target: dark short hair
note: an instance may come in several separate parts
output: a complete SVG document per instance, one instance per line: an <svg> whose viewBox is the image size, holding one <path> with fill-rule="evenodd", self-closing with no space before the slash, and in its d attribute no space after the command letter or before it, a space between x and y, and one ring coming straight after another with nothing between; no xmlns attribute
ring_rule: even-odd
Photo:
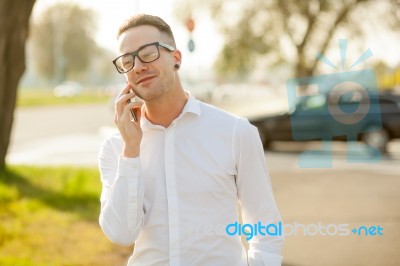
<svg viewBox="0 0 400 266"><path fill-rule="evenodd" d="M124 21L120 27L118 31L117 38L124 32L129 29L132 28L144 25L148 25L157 28L160 32L165 34L171 41L171 46L172 44L175 49L176 47L175 40L170 26L162 19L159 17L151 15L145 14L139 14L131 17Z"/></svg>

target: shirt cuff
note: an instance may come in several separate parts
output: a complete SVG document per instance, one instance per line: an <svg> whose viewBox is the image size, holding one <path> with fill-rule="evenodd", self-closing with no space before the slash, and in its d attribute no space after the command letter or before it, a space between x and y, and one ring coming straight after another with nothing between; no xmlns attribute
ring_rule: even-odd
<svg viewBox="0 0 400 266"><path fill-rule="evenodd" d="M134 173L136 173L139 171L140 163L139 157L131 158L121 156L119 157L118 166L118 176L121 177L129 177L138 176Z"/></svg>

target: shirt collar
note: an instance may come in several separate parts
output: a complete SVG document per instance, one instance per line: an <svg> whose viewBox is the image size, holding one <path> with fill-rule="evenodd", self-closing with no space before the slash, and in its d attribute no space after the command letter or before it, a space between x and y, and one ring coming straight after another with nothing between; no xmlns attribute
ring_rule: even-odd
<svg viewBox="0 0 400 266"><path fill-rule="evenodd" d="M190 93L188 90L184 92L188 95L188 99L181 113L175 120L179 120L182 117L187 113L191 113L195 115L200 116L201 114L201 110L199 101L194 98ZM146 118L145 113L145 107L143 104L142 109L141 126L148 127L153 127L156 125L154 125Z"/></svg>
<svg viewBox="0 0 400 266"><path fill-rule="evenodd" d="M198 116L202 115L201 114L201 111L199 102L187 91L184 92L188 95L188 100L185 105L180 116L184 115L186 113L192 113Z"/></svg>

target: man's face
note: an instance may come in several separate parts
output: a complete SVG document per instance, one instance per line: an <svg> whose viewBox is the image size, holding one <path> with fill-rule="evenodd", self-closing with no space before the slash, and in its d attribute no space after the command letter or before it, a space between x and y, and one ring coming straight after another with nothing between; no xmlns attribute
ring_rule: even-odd
<svg viewBox="0 0 400 266"><path fill-rule="evenodd" d="M135 91L139 97L146 101L151 101L159 99L175 86L176 78L174 66L176 63L180 63L180 55L179 51L171 52L159 46L160 57L156 61L149 63L143 63L136 56L133 69L125 74L129 83L133 85ZM161 34L158 29L152 26L144 25L128 29L118 38L120 53L123 54L136 51L141 47L147 44L157 42L167 43L165 35Z"/></svg>

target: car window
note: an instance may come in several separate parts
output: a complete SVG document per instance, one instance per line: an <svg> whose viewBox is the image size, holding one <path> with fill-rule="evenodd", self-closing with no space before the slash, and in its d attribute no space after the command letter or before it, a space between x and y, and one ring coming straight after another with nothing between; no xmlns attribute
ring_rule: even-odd
<svg viewBox="0 0 400 266"><path fill-rule="evenodd" d="M396 106L396 103L388 99L380 99L379 102L380 106L381 105Z"/></svg>
<svg viewBox="0 0 400 266"><path fill-rule="evenodd" d="M389 99L380 99L379 101L380 107L383 112L391 112L398 111L400 108L400 107L396 102Z"/></svg>
<svg viewBox="0 0 400 266"><path fill-rule="evenodd" d="M307 110L313 109L317 109L322 107L326 104L326 100L325 96L320 94L321 95L316 95L308 97L302 104L302 109Z"/></svg>
<svg viewBox="0 0 400 266"><path fill-rule="evenodd" d="M345 92L337 93L329 95L329 104L338 104L342 105L351 104L358 104L365 101L366 95L365 93L358 91L349 91Z"/></svg>
<svg viewBox="0 0 400 266"><path fill-rule="evenodd" d="M339 99L339 103L344 104L349 104L360 103L363 98L363 94L357 91L355 92L349 92L341 95Z"/></svg>

